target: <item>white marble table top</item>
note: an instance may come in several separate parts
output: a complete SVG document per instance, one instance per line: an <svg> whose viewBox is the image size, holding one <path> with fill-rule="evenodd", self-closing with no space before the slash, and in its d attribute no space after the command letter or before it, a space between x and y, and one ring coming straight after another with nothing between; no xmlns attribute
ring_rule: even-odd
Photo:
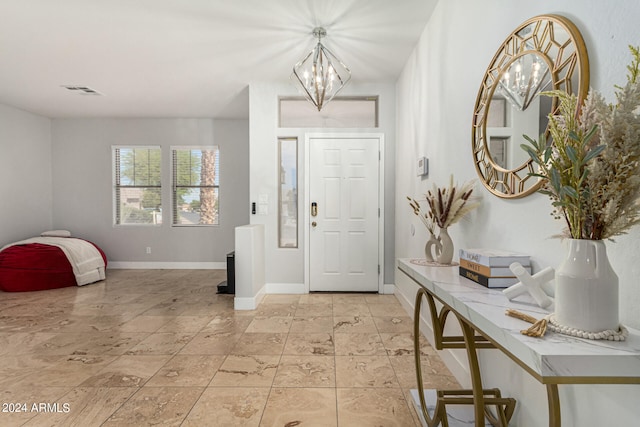
<svg viewBox="0 0 640 427"><path fill-rule="evenodd" d="M416 265L409 259L397 259L398 268L427 290L454 310L490 340L503 348L541 382L546 384L563 383L640 383L640 331L629 328L629 336L623 342L581 339L548 331L544 337L540 338L529 337L521 334L519 330L526 329L531 325L521 320L504 315L507 309L514 309L528 314L539 319L550 313L539 307L525 295L510 302L499 289L489 289L460 276L457 267L437 267Z"/></svg>

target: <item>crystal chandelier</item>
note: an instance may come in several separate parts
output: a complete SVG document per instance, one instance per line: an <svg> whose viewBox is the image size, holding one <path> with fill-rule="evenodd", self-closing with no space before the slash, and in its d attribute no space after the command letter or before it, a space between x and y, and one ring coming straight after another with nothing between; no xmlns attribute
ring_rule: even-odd
<svg viewBox="0 0 640 427"><path fill-rule="evenodd" d="M344 87L351 77L351 73L347 66L321 43L322 37L326 36L326 31L323 27L318 27L313 30L313 34L318 40L317 45L300 61L293 68L293 72L291 78L294 83L307 99L313 103L319 111Z"/></svg>
<svg viewBox="0 0 640 427"><path fill-rule="evenodd" d="M551 84L551 78L548 66L543 61L539 61L536 55L528 54L519 57L502 75L499 86L500 91L509 101L516 108L521 111L526 110L536 96Z"/></svg>

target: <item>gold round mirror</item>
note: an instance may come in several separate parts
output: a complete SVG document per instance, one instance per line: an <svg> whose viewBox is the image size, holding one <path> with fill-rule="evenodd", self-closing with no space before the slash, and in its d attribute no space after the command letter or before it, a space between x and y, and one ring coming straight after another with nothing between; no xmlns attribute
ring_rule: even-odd
<svg viewBox="0 0 640 427"><path fill-rule="evenodd" d="M581 104L588 91L589 79L589 66L585 44L576 26L566 18L555 15L543 15L529 19L518 27L501 45L485 73L475 104L472 131L472 146L474 162L481 181L490 192L502 198L517 198L526 196L538 190L541 184L538 178L528 176L529 172L534 172L531 159L519 145L524 142L523 134L535 139L547 131L548 115L557 108L557 99L539 95L541 91L560 90L577 94Z"/></svg>

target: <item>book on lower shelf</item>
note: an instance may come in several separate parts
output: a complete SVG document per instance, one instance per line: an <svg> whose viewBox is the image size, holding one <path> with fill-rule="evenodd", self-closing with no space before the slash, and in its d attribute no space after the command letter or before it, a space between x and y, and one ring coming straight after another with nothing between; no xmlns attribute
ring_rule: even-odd
<svg viewBox="0 0 640 427"><path fill-rule="evenodd" d="M509 267L492 267L485 265L476 263L472 261L465 259L461 258L459 262L460 266L466 269L484 276L491 277L513 277L514 274ZM522 265L528 273L531 273L531 265Z"/></svg>
<svg viewBox="0 0 640 427"><path fill-rule="evenodd" d="M507 267L514 262L518 262L524 266L530 266L530 256L525 254L515 252L493 249L479 248L477 249L460 249L459 256L460 260L466 260L489 267Z"/></svg>
<svg viewBox="0 0 640 427"><path fill-rule="evenodd" d="M510 286L519 282L518 278L514 276L510 277L489 277L472 271L460 266L459 269L459 275L466 278L471 280L483 286L490 288L505 288Z"/></svg>

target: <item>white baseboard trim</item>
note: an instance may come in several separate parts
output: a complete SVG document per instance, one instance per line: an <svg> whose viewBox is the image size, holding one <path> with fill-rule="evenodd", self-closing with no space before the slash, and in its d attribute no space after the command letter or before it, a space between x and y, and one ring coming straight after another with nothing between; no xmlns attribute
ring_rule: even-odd
<svg viewBox="0 0 640 427"><path fill-rule="evenodd" d="M109 269L207 269L226 270L226 262L138 262L116 261L109 261L107 267Z"/></svg>
<svg viewBox="0 0 640 427"><path fill-rule="evenodd" d="M234 297L234 310L255 310L265 296L265 286L263 286L257 293L254 297Z"/></svg>
<svg viewBox="0 0 640 427"><path fill-rule="evenodd" d="M268 283L265 285L266 289L266 294L307 294L304 283Z"/></svg>
<svg viewBox="0 0 640 427"><path fill-rule="evenodd" d="M451 349L446 349L437 352L447 367L463 387L470 387L470 373L465 360L464 364ZM414 298L410 300L400 289L396 287L396 297L413 320L415 305ZM420 329L422 334L435 349L433 329L421 314L420 319ZM423 308L428 305L423 301L422 306ZM452 316L451 319L456 320Z"/></svg>
<svg viewBox="0 0 640 427"><path fill-rule="evenodd" d="M383 291L382 293L386 295L387 294L395 294L396 290L396 288L394 284L383 284Z"/></svg>

